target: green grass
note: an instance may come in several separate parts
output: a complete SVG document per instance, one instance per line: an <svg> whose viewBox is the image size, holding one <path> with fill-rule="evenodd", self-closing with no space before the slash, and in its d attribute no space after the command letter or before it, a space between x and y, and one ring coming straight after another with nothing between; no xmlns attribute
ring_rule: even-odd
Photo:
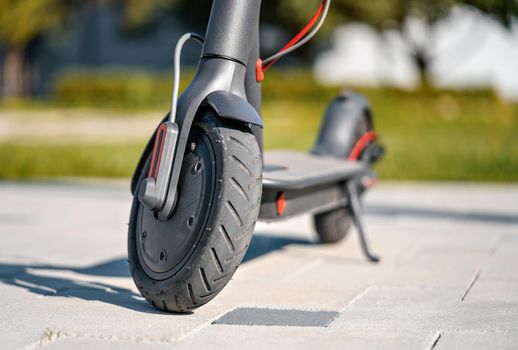
<svg viewBox="0 0 518 350"><path fill-rule="evenodd" d="M85 144L61 145L48 144L44 145L30 144L9 144L0 146L0 156L1 162L4 166L0 169L0 178L7 179L19 179L65 177L73 176L90 177L129 177L139 158L145 143L133 144Z"/></svg>
<svg viewBox="0 0 518 350"><path fill-rule="evenodd" d="M500 181L501 182L518 181L518 109L514 106L503 103L493 96L453 95L447 92L443 94L423 96L416 93L401 94L391 90L365 91L370 98L375 118L375 126L381 137L381 142L386 146L386 155L376 168L382 178L404 180ZM315 136L325 104L310 100L303 103L292 100L284 100L270 103L265 106L265 143L267 148L287 147L297 149L308 149L314 144Z"/></svg>
<svg viewBox="0 0 518 350"><path fill-rule="evenodd" d="M511 182L518 181L518 105L504 102L488 90L452 91L403 91L392 89L360 89L370 100L374 112L375 126L386 149L386 155L376 168L382 179L421 180L486 181ZM9 179L54 177L63 176L99 176L118 177L131 175L145 142L140 141L114 144L82 143L68 145L25 143L0 144L0 178ZM264 82L265 145L267 149L277 148L308 149L313 145L324 109L331 98L339 92L339 88L317 86L308 74L302 71L283 73L273 71ZM122 103L114 107L123 109L131 107ZM159 105L167 106L167 101L161 101ZM100 109L99 114L104 113L105 109Z"/></svg>

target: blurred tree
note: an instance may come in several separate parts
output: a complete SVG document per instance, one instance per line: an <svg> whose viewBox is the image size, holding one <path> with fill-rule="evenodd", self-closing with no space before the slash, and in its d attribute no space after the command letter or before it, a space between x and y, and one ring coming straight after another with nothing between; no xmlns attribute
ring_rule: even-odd
<svg viewBox="0 0 518 350"><path fill-rule="evenodd" d="M172 11L181 11L183 21L204 28L211 6L211 0L38 0L0 0L0 41L6 52L4 63L4 91L6 96L16 97L28 92L27 81L28 72L25 68L26 52L28 46L49 31L60 27L75 9L86 4L99 4L116 3L124 7L126 29L140 28L158 20ZM511 18L518 15L518 0L371 0L332 0L332 7L324 31L328 31L341 23L354 21L363 22L381 31L385 29L396 29L407 44L411 56L420 75L422 84L427 86L429 67L434 55L429 47L430 40L416 40L406 28L408 16L413 16L422 20L426 25L426 31L429 35L433 25L446 16L452 6L462 4L475 7L480 11L493 17L503 25L509 27L511 23ZM263 0L262 13L262 20L284 26L288 31L296 32L310 18L320 1L296 0Z"/></svg>
<svg viewBox="0 0 518 350"><path fill-rule="evenodd" d="M496 20L507 28L510 28L512 23L512 19L518 16L518 0L462 0L461 3L472 6L496 19Z"/></svg>
<svg viewBox="0 0 518 350"><path fill-rule="evenodd" d="M205 26L209 16L212 1L208 0L148 0L144 1L140 0L114 0L124 6L125 20L126 29L138 29L160 20L163 16L177 11L181 13L182 21L199 26Z"/></svg>
<svg viewBox="0 0 518 350"><path fill-rule="evenodd" d="M161 10L169 11L179 0L148 0L144 1L140 0L119 0L118 3L124 5L125 21L124 21L127 29L135 29L146 25L156 19L156 13Z"/></svg>
<svg viewBox="0 0 518 350"><path fill-rule="evenodd" d="M44 33L59 26L63 22L69 6L69 2L62 0L0 0L0 42L6 51L4 63L4 92L6 97L19 97L23 94L28 92L28 88L27 83L29 79L28 74L25 68L25 56L27 48L33 41L37 39Z"/></svg>
<svg viewBox="0 0 518 350"><path fill-rule="evenodd" d="M394 29L398 31L409 50L410 55L419 73L422 86L429 86L429 72L430 64L434 57L431 48L433 42L432 37L433 26L447 15L452 7L456 5L464 5L474 7L481 12L494 18L505 27L510 27L512 16L518 16L518 0L377 0L364 1L359 0L332 0L331 7L325 29L329 29L345 22L363 22L381 31L388 29ZM262 1L269 6L276 6L275 10L269 10L270 14L277 14L278 20L294 30L304 24L318 5L316 0L314 6L308 6L307 0L285 0L281 1ZM426 38L417 39L407 27L409 16L417 18L424 24L423 33Z"/></svg>
<svg viewBox="0 0 518 350"><path fill-rule="evenodd" d="M207 9L207 14L210 7L210 0L70 0L0 0L0 44L5 51L5 56L3 64L3 88L5 97L20 97L30 93L30 71L27 66L27 51L30 46L49 32L63 27L71 17L82 9L89 6L102 6L114 4L123 6L125 29L130 30L139 29L164 16L155 16L162 11L165 14L174 9L177 4L183 5L184 13L200 13L191 5L200 5L201 1ZM200 21L200 18L187 15L188 20Z"/></svg>
<svg viewBox="0 0 518 350"><path fill-rule="evenodd" d="M326 32L345 22L363 22L373 27L381 32L387 29L392 29L399 32L406 45L408 52L414 63L423 86L429 85L429 74L430 64L435 57L431 48L433 42L432 38L433 26L447 15L452 7L456 5L465 5L473 7L495 19L504 26L509 27L513 16L518 16L518 0L369 0L332 0L331 8L324 28ZM134 0L122 0L126 5L127 23L131 26L139 26L148 22L153 19L157 9L169 9L174 8L182 12L182 17L185 21L200 26L204 26L207 20L211 2L207 0L152 0L148 1ZM262 21L280 24L290 31L295 32L305 24L319 5L319 1L297 0L262 0ZM419 19L424 25L423 30L424 38L417 39L407 27L409 16Z"/></svg>
<svg viewBox="0 0 518 350"><path fill-rule="evenodd" d="M175 0L44 0L0 0L0 44L5 51L5 56L3 64L3 85L5 97L20 97L30 93L30 71L27 67L27 50L35 42L49 32L62 27L71 16L86 6L97 6L111 4L125 4L125 21L127 28L133 28L142 25L151 20L153 14L157 8L170 6L176 2Z"/></svg>

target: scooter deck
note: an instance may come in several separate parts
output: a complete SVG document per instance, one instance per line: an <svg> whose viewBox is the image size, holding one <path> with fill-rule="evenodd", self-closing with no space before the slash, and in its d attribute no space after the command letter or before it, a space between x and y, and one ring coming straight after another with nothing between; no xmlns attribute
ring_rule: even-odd
<svg viewBox="0 0 518 350"><path fill-rule="evenodd" d="M327 210L346 205L348 201L345 183L349 180L357 178L368 172L367 167L361 163L357 162L293 151L273 151L264 153L265 164L263 170L263 194L259 219L269 221L283 219L306 212L315 212Z"/></svg>
<svg viewBox="0 0 518 350"><path fill-rule="evenodd" d="M364 165L358 162L343 160L331 157L319 156L307 153L292 151L272 151L264 153L265 162L263 170L263 188L284 190L291 189L300 189L332 182L339 182L363 173L366 169Z"/></svg>

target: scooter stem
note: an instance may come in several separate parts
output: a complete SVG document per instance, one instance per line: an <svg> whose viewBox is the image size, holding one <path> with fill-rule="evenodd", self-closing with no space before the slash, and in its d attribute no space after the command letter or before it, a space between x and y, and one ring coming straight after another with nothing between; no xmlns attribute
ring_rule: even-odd
<svg viewBox="0 0 518 350"><path fill-rule="evenodd" d="M238 62L246 66L255 37L255 33L259 19L261 0L214 0L213 2L205 39L205 43L202 58L219 57Z"/></svg>
<svg viewBox="0 0 518 350"><path fill-rule="evenodd" d="M174 123L170 121L165 122L162 134L157 133L149 177L142 182L139 191L139 199L144 205L158 213L160 220L166 220L173 212L177 196L176 192L183 158L190 129L196 113L204 100L210 102L209 94L214 93L228 93L228 95L220 95L219 101L223 98L223 102L211 101L215 104L222 103L231 113L219 112L224 116L236 119L249 124L254 124L255 130L263 126L255 105L255 111L248 102L248 93L253 92L252 100L260 102L260 90L252 86L246 89L245 82L250 55L257 53L258 27L261 0L214 0L205 39L204 47L196 75L190 85L185 90L172 110L170 116Z"/></svg>

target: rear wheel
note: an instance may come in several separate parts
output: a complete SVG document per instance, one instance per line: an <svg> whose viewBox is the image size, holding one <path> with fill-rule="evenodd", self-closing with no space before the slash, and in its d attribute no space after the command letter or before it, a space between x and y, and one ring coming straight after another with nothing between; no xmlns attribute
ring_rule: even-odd
<svg viewBox="0 0 518 350"><path fill-rule="evenodd" d="M352 224L352 219L348 208L341 208L335 209L325 212L316 214L314 217L314 225L321 242L328 244L338 242L344 238L348 233Z"/></svg>
<svg viewBox="0 0 518 350"><path fill-rule="evenodd" d="M153 211L142 206L135 195L131 212L128 239L128 251L131 273L139 291L153 306L164 311L183 312L194 309L212 300L229 281L242 260L250 242L258 215L262 189L261 175L262 171L261 155L254 135L245 128L223 123L213 112L205 111L197 120L193 126L184 158L178 186L178 199L172 216L166 221L159 220ZM148 159L139 182L147 175L150 160Z"/></svg>
<svg viewBox="0 0 518 350"><path fill-rule="evenodd" d="M315 214L313 219L315 228L321 242L326 244L337 243L346 237L352 225L353 221L349 209L345 207L341 207L324 212ZM354 131L354 137L355 143L364 134L369 130L369 124L366 115L357 121L358 122ZM355 144L351 144L351 149L347 150L348 155L351 151Z"/></svg>

